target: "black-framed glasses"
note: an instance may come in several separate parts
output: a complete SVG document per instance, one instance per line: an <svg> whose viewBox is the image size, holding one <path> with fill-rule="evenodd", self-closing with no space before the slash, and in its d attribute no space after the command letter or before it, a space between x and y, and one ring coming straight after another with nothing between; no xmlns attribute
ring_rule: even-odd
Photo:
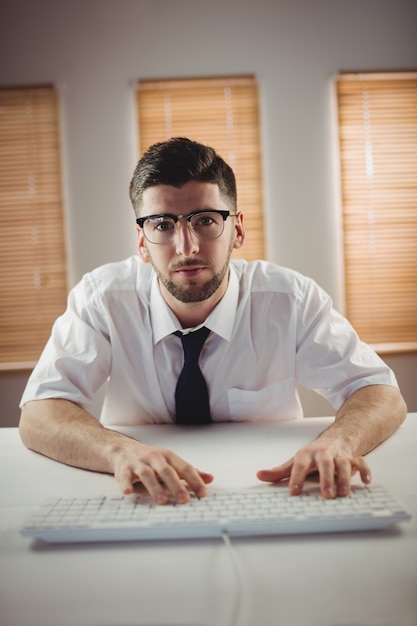
<svg viewBox="0 0 417 626"><path fill-rule="evenodd" d="M194 211L187 215L158 214L137 218L136 222L143 231L145 238L150 242L154 244L164 244L169 242L175 235L179 221L185 219L188 223L191 230L199 239L206 240L214 240L221 236L224 230L224 225L227 217L237 215L227 210L213 210Z"/></svg>

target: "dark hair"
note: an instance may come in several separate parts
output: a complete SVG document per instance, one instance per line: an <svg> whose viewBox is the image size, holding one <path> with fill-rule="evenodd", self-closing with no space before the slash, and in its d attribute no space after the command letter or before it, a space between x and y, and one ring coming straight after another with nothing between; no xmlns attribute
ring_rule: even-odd
<svg viewBox="0 0 417 626"><path fill-rule="evenodd" d="M237 203L237 197L235 175L231 168L212 148L183 137L177 137L151 146L140 159L134 172L129 189L130 198L137 217L140 217L143 193L146 188L163 184L170 185L178 188L191 181L207 182L217 184L222 195L233 211L236 211Z"/></svg>

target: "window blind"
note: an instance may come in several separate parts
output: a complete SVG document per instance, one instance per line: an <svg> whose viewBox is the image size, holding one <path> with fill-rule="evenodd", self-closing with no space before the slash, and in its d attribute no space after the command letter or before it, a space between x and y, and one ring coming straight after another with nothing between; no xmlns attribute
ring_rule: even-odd
<svg viewBox="0 0 417 626"><path fill-rule="evenodd" d="M137 86L137 107L140 153L143 154L149 146L158 141L163 141L175 136L184 136L214 148L235 171L238 195L238 208L244 214L247 237L243 248L234 252L234 256L242 257L251 260L265 257L264 224L263 211L261 160L259 125L258 90L254 76L167 80L140 80Z"/></svg>
<svg viewBox="0 0 417 626"><path fill-rule="evenodd" d="M338 107L343 217L346 298L346 314L363 339L372 344L380 351L417 350L417 73L391 73L387 74L342 74L336 79Z"/></svg>
<svg viewBox="0 0 417 626"><path fill-rule="evenodd" d="M0 369L9 369L33 366L49 336L52 324L65 307L67 290L61 190L58 109L58 97L53 87L0 89L0 322Z"/></svg>

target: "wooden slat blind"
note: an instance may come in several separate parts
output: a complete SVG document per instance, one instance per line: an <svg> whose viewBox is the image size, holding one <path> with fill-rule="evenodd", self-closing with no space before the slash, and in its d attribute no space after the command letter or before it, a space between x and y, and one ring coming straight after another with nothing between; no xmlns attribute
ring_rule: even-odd
<svg viewBox="0 0 417 626"><path fill-rule="evenodd" d="M140 154L143 154L149 146L158 141L163 141L175 136L184 136L211 146L230 164L236 175L238 198L238 209L244 213L247 236L244 248L234 252L234 256L251 260L265 257L260 137L257 82L253 76L243 77L229 77L175 80L155 80L139 81L137 88L137 104Z"/></svg>
<svg viewBox="0 0 417 626"><path fill-rule="evenodd" d="M0 369L9 369L31 366L37 359L50 333L52 323L65 307L67 293L61 186L58 112L58 100L54 87L0 89L0 320Z"/></svg>
<svg viewBox="0 0 417 626"><path fill-rule="evenodd" d="M341 166L346 292L346 314L363 339L382 351L417 350L417 73L397 73L393 74L342 74L336 81L337 88Z"/></svg>

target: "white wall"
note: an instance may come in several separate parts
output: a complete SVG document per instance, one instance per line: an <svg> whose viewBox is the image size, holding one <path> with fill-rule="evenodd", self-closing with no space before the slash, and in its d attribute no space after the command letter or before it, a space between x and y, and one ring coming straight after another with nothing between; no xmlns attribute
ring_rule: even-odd
<svg viewBox="0 0 417 626"><path fill-rule="evenodd" d="M137 155L132 83L139 78L175 77L228 74L255 73L260 84L265 203L268 259L292 267L315 278L333 296L337 307L343 309L339 212L337 196L337 174L333 150L331 78L340 71L416 69L417 63L417 3L413 0L189 0L0 0L0 86L54 83L61 88L65 194L70 284L74 283L86 271L103 262L122 258L135 251L133 212L128 201L128 186ZM417 410L417 392L408 372L417 370L417 355L391 359L411 409ZM25 373L4 384L0 376L0 402L5 393L19 393ZM307 413L316 414L329 409L325 405L311 401L306 394Z"/></svg>

